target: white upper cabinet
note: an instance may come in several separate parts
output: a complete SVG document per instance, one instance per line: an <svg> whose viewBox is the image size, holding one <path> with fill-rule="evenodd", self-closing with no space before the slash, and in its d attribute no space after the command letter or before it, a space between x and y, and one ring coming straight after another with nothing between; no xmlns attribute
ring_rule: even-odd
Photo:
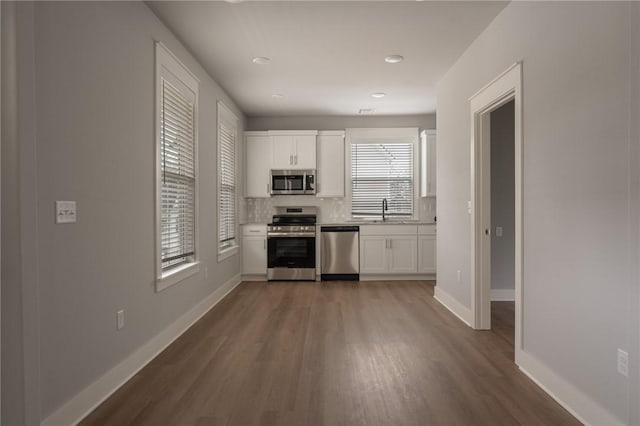
<svg viewBox="0 0 640 426"><path fill-rule="evenodd" d="M421 132L420 155L420 197L436 197L436 130L424 130Z"/></svg>
<svg viewBox="0 0 640 426"><path fill-rule="evenodd" d="M265 132L245 132L246 146L246 171L245 196L249 198L265 198L270 197L270 190L269 186L270 180L270 169L273 167L271 162L273 149L271 137Z"/></svg>
<svg viewBox="0 0 640 426"><path fill-rule="evenodd" d="M272 139L273 146L272 161L272 169L316 169L316 139L317 131L270 131L268 132Z"/></svg>
<svg viewBox="0 0 640 426"><path fill-rule="evenodd" d="M322 131L318 133L317 142L317 197L344 197L345 192L344 185L345 185L344 174L345 167L344 160L344 141L345 135L344 131Z"/></svg>

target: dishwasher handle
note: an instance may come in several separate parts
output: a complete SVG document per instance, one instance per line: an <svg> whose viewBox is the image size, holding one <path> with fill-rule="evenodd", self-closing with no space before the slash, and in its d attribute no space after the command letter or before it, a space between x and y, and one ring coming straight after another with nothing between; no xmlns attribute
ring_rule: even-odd
<svg viewBox="0 0 640 426"><path fill-rule="evenodd" d="M321 226L321 232L359 232L359 226Z"/></svg>

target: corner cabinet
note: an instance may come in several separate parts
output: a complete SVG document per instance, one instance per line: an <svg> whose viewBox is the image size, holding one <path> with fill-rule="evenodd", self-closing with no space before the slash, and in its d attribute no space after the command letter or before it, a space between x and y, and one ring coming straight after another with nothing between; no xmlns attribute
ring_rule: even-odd
<svg viewBox="0 0 640 426"><path fill-rule="evenodd" d="M420 197L436 197L436 130L423 130L420 135Z"/></svg>
<svg viewBox="0 0 640 426"><path fill-rule="evenodd" d="M267 271L267 247L266 224L252 224L250 225L243 225L242 248L242 271L243 275L258 275L266 277Z"/></svg>
<svg viewBox="0 0 640 426"><path fill-rule="evenodd" d="M272 156L272 169L316 169L316 141L317 131L270 131L267 133L271 136L273 145Z"/></svg>
<svg viewBox="0 0 640 426"><path fill-rule="evenodd" d="M245 189L245 197L250 198L266 198L270 197L270 170L272 167L271 161L273 149L272 139L267 132L245 132L245 151L246 163L245 168L246 172Z"/></svg>
<svg viewBox="0 0 640 426"><path fill-rule="evenodd" d="M345 131L319 131L317 139L317 197L338 198L344 197L345 191L345 174L344 145Z"/></svg>

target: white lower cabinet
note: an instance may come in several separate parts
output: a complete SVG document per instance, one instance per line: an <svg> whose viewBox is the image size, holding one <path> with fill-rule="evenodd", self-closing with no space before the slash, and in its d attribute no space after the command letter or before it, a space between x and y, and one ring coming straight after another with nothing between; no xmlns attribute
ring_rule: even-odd
<svg viewBox="0 0 640 426"><path fill-rule="evenodd" d="M412 225L366 225L360 227L360 274L414 274L418 272L417 235L417 227Z"/></svg>
<svg viewBox="0 0 640 426"><path fill-rule="evenodd" d="M418 231L418 269L419 273L436 274L436 225L420 225Z"/></svg>
<svg viewBox="0 0 640 426"><path fill-rule="evenodd" d="M389 273L397 274L410 273L418 273L417 262L417 236L394 236L389 238Z"/></svg>
<svg viewBox="0 0 640 426"><path fill-rule="evenodd" d="M373 274L382 274L388 272L387 238L382 236L366 236L360 235L360 273L364 274L368 273Z"/></svg>
<svg viewBox="0 0 640 426"><path fill-rule="evenodd" d="M246 275L267 275L267 248L266 225L260 224L243 225L242 250L242 273Z"/></svg>

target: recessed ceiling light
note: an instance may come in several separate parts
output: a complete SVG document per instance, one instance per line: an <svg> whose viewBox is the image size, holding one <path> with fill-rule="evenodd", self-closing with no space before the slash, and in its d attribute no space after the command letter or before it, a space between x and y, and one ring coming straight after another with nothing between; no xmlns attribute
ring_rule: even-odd
<svg viewBox="0 0 640 426"><path fill-rule="evenodd" d="M271 61L271 59L267 57L255 57L252 59L252 63L261 65L270 63Z"/></svg>
<svg viewBox="0 0 640 426"><path fill-rule="evenodd" d="M390 55L386 57L385 58L385 62L390 63L398 63L402 61L403 61L404 57L400 55Z"/></svg>
<svg viewBox="0 0 640 426"><path fill-rule="evenodd" d="M283 94L275 93L277 94L272 94L271 97L275 99L280 99L284 98L284 95Z"/></svg>
<svg viewBox="0 0 640 426"><path fill-rule="evenodd" d="M364 108L359 110L359 114L371 114L375 112L375 109L371 108Z"/></svg>
<svg viewBox="0 0 640 426"><path fill-rule="evenodd" d="M371 96L375 98L382 98L386 96L386 94L381 92L376 92L378 93L373 93Z"/></svg>

